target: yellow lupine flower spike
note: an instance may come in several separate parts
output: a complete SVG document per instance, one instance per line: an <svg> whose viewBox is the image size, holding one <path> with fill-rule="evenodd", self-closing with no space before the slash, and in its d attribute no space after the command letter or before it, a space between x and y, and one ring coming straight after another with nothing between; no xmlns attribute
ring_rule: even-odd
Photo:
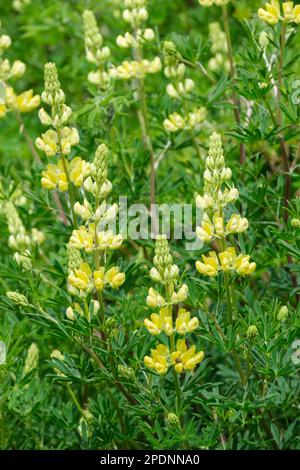
<svg viewBox="0 0 300 470"><path fill-rule="evenodd" d="M169 347L159 344L156 349L151 349L151 356L145 356L144 362L147 367L156 371L159 375L163 375L167 373L169 366L178 373L185 371L192 371L202 360L204 356L203 352L196 353L196 347L193 345L188 349L184 340L178 340L175 347L176 335L185 335L194 331L200 323L196 317L191 318L190 312L183 308L179 308L177 315L174 310L174 306L186 301L188 294L188 288L186 284L179 284L179 269L173 262L173 258L165 235L160 235L156 237L155 250L155 255L153 259L154 266L150 271L150 277L157 284L164 285L164 297L156 290L151 287L148 292L147 305L152 308L161 307L159 311L151 314L150 317L144 320L144 324L151 335L165 334Z"/></svg>

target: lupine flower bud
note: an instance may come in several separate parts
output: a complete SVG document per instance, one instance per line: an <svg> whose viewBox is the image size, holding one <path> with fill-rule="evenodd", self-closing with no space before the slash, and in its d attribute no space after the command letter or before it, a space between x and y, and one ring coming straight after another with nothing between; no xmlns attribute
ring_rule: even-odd
<svg viewBox="0 0 300 470"><path fill-rule="evenodd" d="M74 321L76 318L73 308L70 305L66 310L66 316L69 320Z"/></svg>
<svg viewBox="0 0 300 470"><path fill-rule="evenodd" d="M6 294L7 297L11 300L18 305L22 306L26 306L30 304L29 303L27 299L24 295L14 291L7 291Z"/></svg>
<svg viewBox="0 0 300 470"><path fill-rule="evenodd" d="M120 376L128 380L133 381L135 378L134 370L132 368L122 364L118 364L118 372Z"/></svg>
<svg viewBox="0 0 300 470"><path fill-rule="evenodd" d="M288 315L288 308L285 304L285 306L282 306L279 311L277 316L277 320L283 322L285 321Z"/></svg>
<svg viewBox="0 0 300 470"><path fill-rule="evenodd" d="M11 76L15 78L19 78L23 76L26 70L26 66L22 61L18 60L17 60L15 61L14 61L10 71Z"/></svg>
<svg viewBox="0 0 300 470"><path fill-rule="evenodd" d="M80 216L83 220L88 220L91 218L92 214L92 209L90 204L89 203L85 198L83 204L81 204L77 201L74 205L74 210L76 214Z"/></svg>
<svg viewBox="0 0 300 470"><path fill-rule="evenodd" d="M180 423L179 419L177 415L173 413L168 413L166 417L166 420L169 426L174 427L172 426L176 427L180 425Z"/></svg>
<svg viewBox="0 0 300 470"><path fill-rule="evenodd" d="M35 343L32 343L28 350L28 351L23 371L24 375L28 374L29 372L38 366L39 353L39 349Z"/></svg>
<svg viewBox="0 0 300 470"><path fill-rule="evenodd" d="M147 301L147 305L152 308L161 307L162 307L165 305L165 301L163 297L156 291L152 288L150 288L148 292Z"/></svg>
<svg viewBox="0 0 300 470"><path fill-rule="evenodd" d="M291 224L293 228L300 228L300 219L296 218L292 218L294 219L291 219Z"/></svg>
<svg viewBox="0 0 300 470"><path fill-rule="evenodd" d="M158 283L162 281L162 278L158 271L154 266L150 271L150 276L153 281Z"/></svg>
<svg viewBox="0 0 300 470"><path fill-rule="evenodd" d="M247 330L246 334L247 338L251 339L255 338L258 334L258 330L256 326L255 325L251 325Z"/></svg>

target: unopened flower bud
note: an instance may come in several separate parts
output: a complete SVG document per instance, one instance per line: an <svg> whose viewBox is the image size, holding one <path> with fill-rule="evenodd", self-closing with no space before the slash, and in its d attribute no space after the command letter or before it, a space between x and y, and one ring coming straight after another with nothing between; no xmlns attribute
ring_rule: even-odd
<svg viewBox="0 0 300 470"><path fill-rule="evenodd" d="M247 338L251 339L256 338L254 337L258 335L258 331L256 326L255 325L251 325L247 330L246 334Z"/></svg>
<svg viewBox="0 0 300 470"><path fill-rule="evenodd" d="M282 306L279 311L277 316L277 320L283 322L285 321L288 315L288 308L285 304L285 306Z"/></svg>
<svg viewBox="0 0 300 470"><path fill-rule="evenodd" d="M6 291L6 296L11 300L18 305L22 306L26 306L30 304L29 303L27 299L24 295L14 291L8 291L7 293Z"/></svg>

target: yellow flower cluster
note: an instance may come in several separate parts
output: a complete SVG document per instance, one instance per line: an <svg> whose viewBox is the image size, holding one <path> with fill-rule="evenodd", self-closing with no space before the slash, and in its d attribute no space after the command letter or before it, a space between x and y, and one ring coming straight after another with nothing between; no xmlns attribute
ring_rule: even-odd
<svg viewBox="0 0 300 470"><path fill-rule="evenodd" d="M98 86L102 89L106 89L109 83L110 78L110 74L106 67L106 63L110 55L110 50L107 46L103 47L103 38L98 27L94 13L88 9L83 12L83 17L85 40L85 47L87 60L96 66L96 70L89 73L88 78L89 82Z"/></svg>
<svg viewBox="0 0 300 470"><path fill-rule="evenodd" d="M229 188L224 186L229 184L232 177L232 173L230 168L226 167L221 138L219 134L213 133L210 138L209 152L206 161L206 168L204 172L204 194L196 197L196 206L203 211L202 224L196 228L196 232L199 239L203 242L210 242L214 240L218 241L220 248L220 253L210 252L208 256L202 255L202 261L196 261L196 268L200 273L213 277L217 275L219 271L234 271L241 275L249 275L253 273L256 267L255 263L250 261L250 256L242 254L237 255L234 247L226 247L226 240L228 235L243 233L248 229L249 224L247 219L238 214L232 214L226 223L224 209L229 204L237 200L238 196L238 190L233 187Z"/></svg>
<svg viewBox="0 0 300 470"><path fill-rule="evenodd" d="M41 183L44 188L52 190L58 188L63 192L68 191L68 184L67 179L62 160L59 160L57 165L53 164L48 164L46 170L43 170L42 175ZM66 165L69 172L70 178L76 187L81 187L85 178L90 174L90 164L79 157L75 157L70 163L66 161Z"/></svg>
<svg viewBox="0 0 300 470"><path fill-rule="evenodd" d="M158 73L161 69L161 60L157 57L151 61L145 59L137 61L123 61L121 65L118 66L111 70L111 74L113 78L118 78L116 79L124 80L136 78L142 78L146 76L144 75Z"/></svg>
<svg viewBox="0 0 300 470"><path fill-rule="evenodd" d="M33 227L30 233L27 232L13 201L9 200L0 205L0 211L6 216L9 234L8 245L13 252L15 261L28 271L32 266L31 259L31 250L36 245L41 245L45 239L44 233Z"/></svg>
<svg viewBox="0 0 300 470"><path fill-rule="evenodd" d="M86 253L92 253L95 248L95 224L90 223L88 227L82 226L77 230L73 230L73 232L69 243L71 247L79 249L84 249ZM122 244L123 240L121 234L114 235L113 230L103 231L97 232L97 249L100 251L106 251L110 249L114 250L119 249ZM80 213L78 210L78 216Z"/></svg>
<svg viewBox="0 0 300 470"><path fill-rule="evenodd" d="M280 4L278 0L271 0L271 2L265 4L265 9L261 8L258 11L258 15L261 20L271 25L275 25L281 20L289 23L293 22L299 25L300 21L300 5L294 6L293 2L284 2L282 5L282 15L281 13Z"/></svg>
<svg viewBox="0 0 300 470"><path fill-rule="evenodd" d="M170 81L167 86L166 91L169 96L174 100L178 100L185 111L185 115L183 116L177 112L172 113L165 119L163 124L166 131L171 133L186 129L193 129L198 127L205 120L206 114L206 109L203 107L198 108L196 107L191 110L188 109L188 103L186 100L194 88L195 84L191 78L185 78L186 66L181 62L182 56L177 52L175 44L171 41L164 41L164 55L165 67L164 71L165 75Z"/></svg>
<svg viewBox="0 0 300 470"><path fill-rule="evenodd" d="M241 254L237 256L236 252L234 247L228 247L226 250L217 254L217 253L213 251L209 252L209 256L202 255L203 262L197 261L196 263L196 267L199 273L213 277L217 275L219 270L224 272L229 271L234 271L243 276L249 275L253 273L257 265L253 262L250 262L250 256Z"/></svg>
<svg viewBox="0 0 300 470"><path fill-rule="evenodd" d="M198 319L196 317L190 318L190 312L183 308L180 308L175 322L175 327L173 324L172 318L168 307L164 307L160 309L159 314L155 313L151 314L150 319L145 319L144 323L150 334L155 335L165 332L169 336L176 332L179 334L183 335L187 333L191 333L193 331L198 327L199 323Z"/></svg>
<svg viewBox="0 0 300 470"><path fill-rule="evenodd" d="M173 263L173 259L170 253L167 240L165 236L158 236L156 240L155 255L153 260L154 266L150 272L150 276L153 281L163 286L165 294L161 295L156 289L150 288L147 297L147 305L151 308L159 308L158 313L152 313L149 319L144 319L144 324L150 334L154 335L165 334L169 343L169 347L163 344L159 344L156 349L151 349L151 356L145 356L144 362L147 367L155 370L158 374L162 375L166 374L170 366L173 366L178 373L192 370L203 360L204 356L203 352L196 353L196 348L194 345L188 348L184 339L178 339L175 346L175 339L176 335L185 335L192 332L197 329L199 322L196 317L191 317L190 312L183 308L179 308L176 318L174 318L173 306L185 301L187 299L188 289L185 284L178 286L179 268ZM176 291L175 287L179 287Z"/></svg>
<svg viewBox="0 0 300 470"><path fill-rule="evenodd" d="M81 297L85 297L94 291L101 291L108 285L115 289L120 287L125 282L125 274L118 267L114 266L107 269L106 264L107 254L108 250L114 250L120 248L123 240L121 234L114 234L113 230L106 228L107 223L115 220L118 210L117 204L109 206L106 200L112 186L107 177L107 162L108 148L103 144L98 146L93 162L89 167L88 176L82 183L84 190L90 193L94 200L94 206L85 198L82 204L78 200L73 207L75 211L83 220L86 223L73 231L68 244L69 258L69 267L68 284L70 293ZM78 250L82 250L88 255L92 255L94 259L94 269L87 259L84 263Z"/></svg>
<svg viewBox="0 0 300 470"><path fill-rule="evenodd" d="M229 72L230 68L230 64L228 58L228 51L225 32L222 31L218 22L214 22L209 24L209 36L212 44L211 46L211 50L213 57L209 60L208 64L208 68L214 72L224 71Z"/></svg>
<svg viewBox="0 0 300 470"><path fill-rule="evenodd" d="M14 110L21 113L29 112L36 108L40 103L40 95L33 95L33 90L28 90L18 95L15 92L13 88L9 85L9 81L13 79L17 79L23 76L26 70L26 67L24 63L18 60L14 61L12 65L10 63L8 59L3 57L4 53L11 45L11 38L5 34L0 34L0 93L1 97L0 106L0 118L4 117L8 111ZM1 27L1 21L0 23L0 29Z"/></svg>
<svg viewBox="0 0 300 470"><path fill-rule="evenodd" d="M145 356L144 361L145 364L148 368L153 369L160 375L165 375L167 372L170 366L174 367L175 371L180 374L184 371L192 371L204 358L204 352L202 351L196 353L196 349L195 344L188 348L185 339L177 339L175 350L172 353L166 345L159 344L156 349L151 349L151 356Z"/></svg>
<svg viewBox="0 0 300 470"><path fill-rule="evenodd" d="M148 18L148 12L146 8L146 0L124 0L124 4L125 8L122 15L124 21L128 23L133 28L131 32L127 31L124 35L118 35L116 41L117 45L121 48L132 48L134 60L125 60L118 66L111 69L109 74L114 78L124 80L139 78L143 78L148 74L153 74L159 72L161 69L161 62L159 57L156 57L152 60L144 59L142 56L142 50L145 43L153 41L155 37L154 31L149 28L145 28L144 25Z"/></svg>
<svg viewBox="0 0 300 470"><path fill-rule="evenodd" d="M113 267L105 272L104 266L93 272L92 272L90 267L88 263L84 262L79 265L68 277L68 281L71 286L77 289L82 292L87 293L91 292L94 287L97 291L104 290L105 285L109 284L113 288L118 288L124 283L125 279L125 274L121 272L118 267Z"/></svg>
<svg viewBox="0 0 300 470"><path fill-rule="evenodd" d="M193 129L198 127L205 120L207 112L205 107L201 107L199 108L195 108L185 116L183 116L176 112L168 116L164 121L164 127L167 132L177 132L184 129Z"/></svg>
<svg viewBox="0 0 300 470"><path fill-rule="evenodd" d="M52 129L48 130L36 139L36 144L37 148L45 153L49 157L54 156L61 151L65 155L69 155L71 151L71 146L79 144L79 137L78 132L76 128L64 127L59 133Z"/></svg>

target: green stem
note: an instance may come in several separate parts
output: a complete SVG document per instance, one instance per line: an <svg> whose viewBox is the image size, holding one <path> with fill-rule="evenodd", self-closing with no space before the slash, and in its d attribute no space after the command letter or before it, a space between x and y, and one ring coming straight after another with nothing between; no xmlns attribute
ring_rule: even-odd
<svg viewBox="0 0 300 470"><path fill-rule="evenodd" d="M224 272L224 280L226 297L227 305L227 322L228 324L232 324L233 322L233 315L232 296L231 290L228 273L226 272Z"/></svg>
<svg viewBox="0 0 300 470"><path fill-rule="evenodd" d="M74 209L74 205L76 201L74 190L70 177L67 161L62 151L61 136L61 129L59 128L58 127L57 132L59 149L59 153L61 157L62 161L63 168L65 173L68 185L68 190L70 201L71 210L72 216L73 225L76 229L78 226L77 217L75 212Z"/></svg>
<svg viewBox="0 0 300 470"><path fill-rule="evenodd" d="M76 407L81 415L84 416L84 414L83 410L78 401L69 383L66 383L66 387L70 396L72 399Z"/></svg>
<svg viewBox="0 0 300 470"><path fill-rule="evenodd" d="M84 309L87 321L90 322L90 313L86 298L84 300Z"/></svg>
<svg viewBox="0 0 300 470"><path fill-rule="evenodd" d="M278 75L277 94L276 99L277 97L277 115L278 125L282 126L282 114L280 106L281 94L281 90L283 82L283 73L284 57L286 41L286 21L283 21L282 26L281 34L280 47L280 53L279 64Z"/></svg>
<svg viewBox="0 0 300 470"><path fill-rule="evenodd" d="M181 425L183 424L182 419L181 412L180 407L181 409L181 389L179 380L178 375L175 369L175 365L172 366L172 370L174 381L175 390L176 396L176 411L179 417L179 418ZM175 320L173 317L173 309L171 304L170 303L170 292L169 285L165 285L166 298L167 298L169 313L172 319L173 324ZM170 338L170 349L171 353L175 352L176 349L175 344L175 335L173 332Z"/></svg>
<svg viewBox="0 0 300 470"><path fill-rule="evenodd" d="M182 57L181 59L180 57L180 62L197 69L214 85L218 84L217 83L217 81L210 75L209 74L201 62L195 63L189 60Z"/></svg>
<svg viewBox="0 0 300 470"><path fill-rule="evenodd" d="M231 286L229 280L228 272L224 272L224 281L226 297L227 305L227 322L228 324L233 326L233 310L232 293ZM232 350L232 355L235 361L236 367L240 377L242 385L246 385L246 377L242 368L239 356L238 355L235 350ZM226 241L224 236L221 240L221 248L223 252L226 248Z"/></svg>
<svg viewBox="0 0 300 470"><path fill-rule="evenodd" d="M174 381L176 397L176 411L179 416L180 416L180 412L181 402L181 390L178 375L175 369L175 366L172 366L172 370ZM171 353L175 351L176 350L175 345L175 340L174 335L173 333L170 337L170 347ZM181 421L181 417L180 417L180 421Z"/></svg>

